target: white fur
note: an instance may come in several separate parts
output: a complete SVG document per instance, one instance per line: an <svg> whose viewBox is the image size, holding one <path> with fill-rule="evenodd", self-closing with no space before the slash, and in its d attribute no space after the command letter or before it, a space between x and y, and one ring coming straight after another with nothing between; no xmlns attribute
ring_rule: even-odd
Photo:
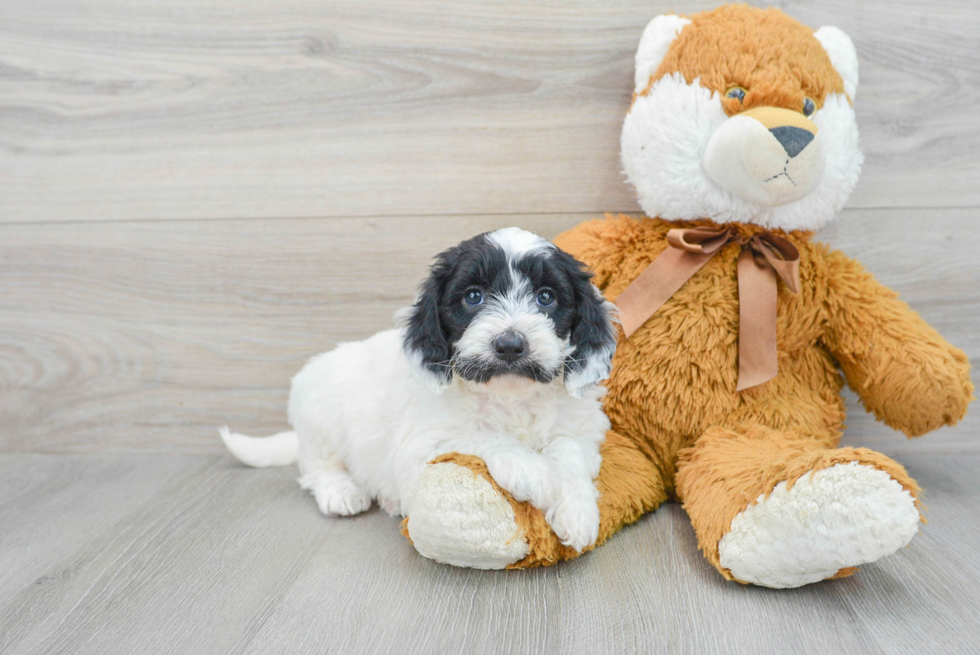
<svg viewBox="0 0 980 655"><path fill-rule="evenodd" d="M486 235L488 241L501 247L511 262L523 255L546 252L555 249L554 244L535 234L516 227L510 227L497 230Z"/></svg>
<svg viewBox="0 0 980 655"><path fill-rule="evenodd" d="M514 267L515 261L529 255L538 255L547 258L549 251L557 250L554 244L535 234L516 227L508 227L484 235L487 242L501 248L506 256L512 285L503 297L488 297L486 306L456 346L458 357L491 362L495 359L491 338L510 329L520 332L527 339L530 350L530 357L544 368L558 370L567 358L574 358L577 352L567 339L561 339L555 334L553 322L535 308L534 290L529 280ZM598 351L565 379L565 388L571 396L578 398L587 390L595 387L610 375L612 355L615 349L615 330L610 322L609 346ZM449 382L423 365L421 352L408 353L415 374L433 393L440 394L447 388ZM411 319L414 307L407 307L396 313L396 324L403 327ZM603 308L612 321L617 321L617 308L612 303L604 302ZM603 300L603 295L595 285L590 285L597 299Z"/></svg>
<svg viewBox="0 0 980 655"><path fill-rule="evenodd" d="M691 20L670 14L658 16L649 22L642 35L635 59L635 93L642 93L646 88L651 77L655 72L666 55L672 43L686 25L690 24Z"/></svg>
<svg viewBox="0 0 980 655"><path fill-rule="evenodd" d="M568 394L560 378L546 385L522 378L498 377L483 385L456 378L442 394L434 394L413 374L412 365L403 350L401 330L388 330L363 341L341 344L334 350L314 357L293 379L288 416L298 438L298 459L302 486L314 494L322 512L334 515L353 514L368 508L372 499L382 500L390 512L409 516L419 479L428 462L441 453L458 452L482 457L496 482L519 500L527 500L543 511L562 541L580 550L595 541L598 528L597 491L593 483L600 466L599 449L609 425L599 401L605 390L597 386L576 399ZM264 441L230 434L234 454L244 461L255 461Z"/></svg>
<svg viewBox="0 0 980 655"><path fill-rule="evenodd" d="M853 103L856 96L859 80L859 69L857 53L852 41L841 29L831 26L824 26L814 32L814 36L821 44L828 55L834 68L842 77L846 93Z"/></svg>
<svg viewBox="0 0 980 655"><path fill-rule="evenodd" d="M430 460L452 451L481 457L495 481L518 500L538 507L562 542L581 551L597 539L599 523L595 479L600 465L599 448L610 425L599 402L605 390L596 384L608 375L615 342L609 321L608 348L592 355L579 371L564 378L567 360L576 353L568 338L558 337L553 320L536 305L536 290L515 264L527 255L543 257L545 266L555 246L540 237L517 228L508 228L485 235L487 246L503 250L509 275L506 291L485 290L484 304L454 344L449 376L434 375L404 338L418 306L399 312L400 329L384 331L363 341L340 344L335 350L316 356L293 378L288 415L294 431L263 440L220 431L229 450L244 463L258 467L299 462L301 487L311 491L324 515L351 515L367 510L375 499L388 513L411 516L418 483ZM511 527L502 546L497 531L486 538L496 546L480 554L449 558L447 547L466 530L448 515L448 532L431 544L421 535L422 554L472 566L496 567L502 557L509 563L525 545L508 545L515 536ZM550 382L538 382L522 376L499 373L486 382L468 372L498 368L501 362L493 344L496 338L513 330L526 339L524 361L533 362ZM440 520L431 509L445 505L430 489L413 524L431 532ZM487 483L461 485L455 472L444 482L466 498L488 504ZM514 526L514 516L505 500L484 508L496 517L492 525ZM613 306L603 305L611 317Z"/></svg>
<svg viewBox="0 0 980 655"><path fill-rule="evenodd" d="M718 94L712 94L695 80L689 86L679 73L660 78L646 95L638 96L625 121L621 139L621 152L624 171L637 192L641 207L647 215L672 220L711 219L721 223L741 222L788 230L816 230L836 216L856 184L863 161L854 114L847 97L855 99L858 83L858 62L855 48L847 35L836 27L824 26L814 33L844 81L846 96L831 93L812 119L819 129L819 158L816 146L807 156L812 162L801 160L793 165L801 172L806 167L809 174L824 166L824 176L813 175L807 178L808 194L800 199L798 193L772 194L751 192L757 185L722 178L716 168L714 179L705 172L705 156L711 136L728 121ZM636 53L635 93L642 94L679 33L690 21L672 14L655 17L646 27Z"/></svg>
<svg viewBox="0 0 980 655"><path fill-rule="evenodd" d="M413 502L407 528L417 551L427 558L457 566L484 569L501 569L526 557L530 549L525 536L517 524L512 506L485 478L475 475L471 470L446 461L426 467L422 474L418 491Z"/></svg>
<svg viewBox="0 0 980 655"><path fill-rule="evenodd" d="M738 514L719 543L720 564L741 581L774 588L794 588L831 577L841 569L875 561L905 546L918 531L919 513L909 492L883 471L854 462L833 466L802 477L788 491L785 482L779 483L769 495L761 495L755 503Z"/></svg>
<svg viewBox="0 0 980 655"><path fill-rule="evenodd" d="M282 432L257 441L243 435L231 433L230 429L226 426L219 429L219 433L228 450L240 461L252 467L284 466L296 463L298 456L298 440L295 431Z"/></svg>
<svg viewBox="0 0 980 655"><path fill-rule="evenodd" d="M485 306L471 323L456 345L457 356L461 359L493 364L497 358L493 346L493 338L510 330L521 333L527 341L529 357L546 370L558 370L574 350L567 339L560 338L554 331L554 324L547 315L537 310L533 286L525 277L511 267L511 283L506 294L502 297L490 296L485 299ZM514 261L509 255L508 261Z"/></svg>
<svg viewBox="0 0 980 655"><path fill-rule="evenodd" d="M812 192L800 199L776 206L758 204L737 195L711 179L704 169L703 162L711 136L729 119L723 109L720 96L695 83L690 85L677 73L659 79L645 96L638 96L624 123L621 140L623 170L636 189L641 206L647 215L672 220L693 220L707 217L720 223L741 222L788 230L816 230L836 216L857 182L862 161L854 112L845 96L831 93L811 119L818 127L825 159L824 174Z"/></svg>
<svg viewBox="0 0 980 655"><path fill-rule="evenodd" d="M413 375L428 389L433 393L438 395L444 392L450 384L445 378L436 374L423 365L423 356L421 352L413 351L405 356L409 358ZM408 307L398 311L395 315L395 319L396 325L403 325L410 315L413 307Z"/></svg>

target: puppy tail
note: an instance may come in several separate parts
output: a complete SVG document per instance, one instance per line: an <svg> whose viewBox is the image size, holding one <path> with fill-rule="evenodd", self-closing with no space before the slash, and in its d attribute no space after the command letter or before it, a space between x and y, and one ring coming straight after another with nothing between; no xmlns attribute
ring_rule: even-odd
<svg viewBox="0 0 980 655"><path fill-rule="evenodd" d="M284 466L296 463L298 459L298 438L296 433L292 431L279 433L265 438L257 438L231 432L226 426L219 429L220 436L230 453L241 462L252 467Z"/></svg>

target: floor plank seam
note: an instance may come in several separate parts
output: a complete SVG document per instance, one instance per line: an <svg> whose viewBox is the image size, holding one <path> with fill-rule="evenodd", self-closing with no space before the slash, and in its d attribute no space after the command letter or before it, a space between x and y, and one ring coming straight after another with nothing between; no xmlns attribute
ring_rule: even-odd
<svg viewBox="0 0 980 655"><path fill-rule="evenodd" d="M599 218L607 214L620 214L642 216L642 211L635 207L621 209L607 208L588 210L545 212L524 212L520 211L498 212L458 212L406 214L373 214L303 215L198 217L167 217L70 220L25 220L21 221L0 219L0 226L83 225L192 223L219 222L298 221L329 221L393 219L414 220L456 218L488 218L514 216L533 218L586 216ZM937 206L903 205L845 206L842 211L924 211L947 211L980 210L980 205L966 204Z"/></svg>

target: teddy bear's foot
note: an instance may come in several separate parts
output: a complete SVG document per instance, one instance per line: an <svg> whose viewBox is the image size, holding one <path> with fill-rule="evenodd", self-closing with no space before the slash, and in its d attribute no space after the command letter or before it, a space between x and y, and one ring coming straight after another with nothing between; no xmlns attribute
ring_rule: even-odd
<svg viewBox="0 0 980 655"><path fill-rule="evenodd" d="M913 496L885 471L853 461L845 464L837 464L800 477L790 488L785 482L779 483L768 496L764 495L734 518L730 529L719 542L720 564L740 581L773 588L792 588L834 577L840 570L877 560L908 544L917 531L920 518Z"/></svg>
<svg viewBox="0 0 980 655"><path fill-rule="evenodd" d="M483 569L502 569L525 558L529 552L529 546L522 529L518 525L512 505L489 481L468 468L449 462L429 464L423 472L406 523L406 532L418 552L429 559L456 566Z"/></svg>

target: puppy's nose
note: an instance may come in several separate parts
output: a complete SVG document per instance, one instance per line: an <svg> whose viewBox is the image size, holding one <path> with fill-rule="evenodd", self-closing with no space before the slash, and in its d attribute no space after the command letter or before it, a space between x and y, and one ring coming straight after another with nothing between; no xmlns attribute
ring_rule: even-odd
<svg viewBox="0 0 980 655"><path fill-rule="evenodd" d="M521 358L526 353L526 341L523 335L513 331L509 331L494 338L493 344L497 357L507 362L513 362Z"/></svg>
<svg viewBox="0 0 980 655"><path fill-rule="evenodd" d="M792 158L799 154L814 138L814 134L808 130L792 126L780 126L769 129L783 147L789 157Z"/></svg>

